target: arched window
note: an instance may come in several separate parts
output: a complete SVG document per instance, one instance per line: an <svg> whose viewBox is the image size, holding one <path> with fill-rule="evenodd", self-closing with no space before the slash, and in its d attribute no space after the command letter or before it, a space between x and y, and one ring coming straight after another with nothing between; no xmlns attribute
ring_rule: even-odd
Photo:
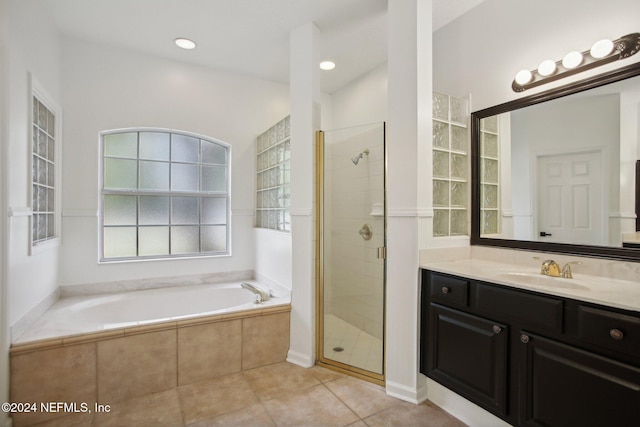
<svg viewBox="0 0 640 427"><path fill-rule="evenodd" d="M101 207L100 212L101 236L100 261L230 255L230 146L223 142L198 135L178 131L158 129L127 129L114 131L106 131L101 134Z"/></svg>

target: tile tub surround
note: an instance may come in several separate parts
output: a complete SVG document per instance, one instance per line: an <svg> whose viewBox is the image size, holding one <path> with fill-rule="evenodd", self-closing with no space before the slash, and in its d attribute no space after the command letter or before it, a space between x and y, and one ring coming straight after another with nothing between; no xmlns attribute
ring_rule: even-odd
<svg viewBox="0 0 640 427"><path fill-rule="evenodd" d="M464 427L464 424L430 402L415 405L387 396L382 387L317 366L304 368L285 362L273 364L194 383L113 403L110 413L66 414L45 426L73 426L200 427L238 427L333 426L403 426Z"/></svg>
<svg viewBox="0 0 640 427"><path fill-rule="evenodd" d="M92 410L95 403L117 407L119 402L130 401L153 395L152 401L161 405L162 397L158 394L200 382L235 375L247 370L284 361L289 347L290 304L242 312L118 329L97 333L57 338L13 345L10 352L11 402L58 402L86 402ZM24 426L46 421L57 422L68 416L68 412L38 412L13 414L14 427ZM73 418L80 421L96 414L79 413Z"/></svg>

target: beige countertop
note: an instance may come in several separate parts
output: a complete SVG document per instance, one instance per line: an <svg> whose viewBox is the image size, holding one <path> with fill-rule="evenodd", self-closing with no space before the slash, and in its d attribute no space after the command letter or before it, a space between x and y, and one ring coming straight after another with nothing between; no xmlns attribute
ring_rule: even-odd
<svg viewBox="0 0 640 427"><path fill-rule="evenodd" d="M541 275L538 267L475 259L465 259L457 261L427 262L420 263L422 268L511 287L544 293L612 307L640 312L640 282L585 274L573 272L573 279L558 278Z"/></svg>

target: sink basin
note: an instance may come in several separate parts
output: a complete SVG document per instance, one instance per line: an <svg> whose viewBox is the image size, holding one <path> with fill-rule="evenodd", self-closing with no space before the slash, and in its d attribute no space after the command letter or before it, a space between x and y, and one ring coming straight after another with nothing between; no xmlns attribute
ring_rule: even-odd
<svg viewBox="0 0 640 427"><path fill-rule="evenodd" d="M535 273L517 272L509 272L507 273L500 273L497 275L506 280L520 283L553 288L584 290L589 290L589 288L574 281L576 279L569 279L547 276Z"/></svg>

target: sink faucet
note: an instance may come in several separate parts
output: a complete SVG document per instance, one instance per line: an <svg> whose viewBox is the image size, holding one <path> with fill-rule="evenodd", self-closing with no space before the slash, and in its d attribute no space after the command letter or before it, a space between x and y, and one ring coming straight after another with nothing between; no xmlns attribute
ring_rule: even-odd
<svg viewBox="0 0 640 427"><path fill-rule="evenodd" d="M258 288L258 287L246 282L242 282L244 283L241 283L241 287L248 290L252 292L257 295L256 296L255 303L258 304L262 302L268 301L271 296L271 292L268 292Z"/></svg>
<svg viewBox="0 0 640 427"><path fill-rule="evenodd" d="M553 260L548 259L550 260L546 260L542 263L541 270L540 274L549 276L554 277L561 277L561 273L559 265Z"/></svg>
<svg viewBox="0 0 640 427"><path fill-rule="evenodd" d="M571 262L567 262L562 269L561 276L563 278L573 278L571 269L570 265L573 264L581 264L583 263L578 261L575 261Z"/></svg>

